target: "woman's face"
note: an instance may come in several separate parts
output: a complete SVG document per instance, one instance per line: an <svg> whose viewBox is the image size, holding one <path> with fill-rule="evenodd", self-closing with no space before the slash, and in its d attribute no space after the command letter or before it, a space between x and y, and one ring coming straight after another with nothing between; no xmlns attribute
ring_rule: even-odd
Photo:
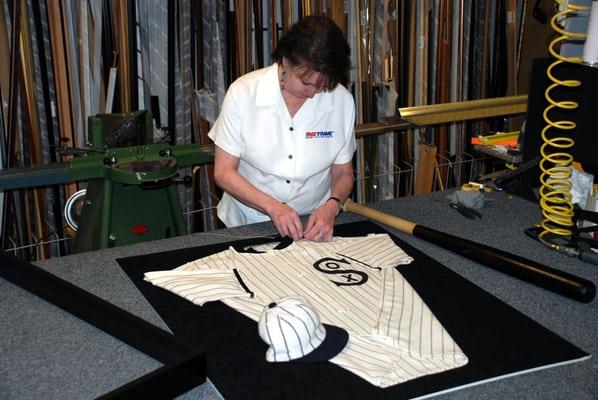
<svg viewBox="0 0 598 400"><path fill-rule="evenodd" d="M308 67L299 65L298 66L294 66L289 63L286 63L284 82L284 90L293 96L299 98L311 98L316 94L326 90L328 85L328 80L324 75L319 72L311 70Z"/></svg>

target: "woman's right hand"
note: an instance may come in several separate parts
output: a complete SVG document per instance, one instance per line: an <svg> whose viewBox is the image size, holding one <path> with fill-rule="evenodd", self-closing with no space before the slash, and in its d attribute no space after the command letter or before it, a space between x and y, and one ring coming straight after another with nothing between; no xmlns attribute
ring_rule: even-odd
<svg viewBox="0 0 598 400"><path fill-rule="evenodd" d="M269 211L269 215L274 225L281 236L293 238L294 242L303 238L303 227L299 216L295 210L286 204L280 203L276 203Z"/></svg>

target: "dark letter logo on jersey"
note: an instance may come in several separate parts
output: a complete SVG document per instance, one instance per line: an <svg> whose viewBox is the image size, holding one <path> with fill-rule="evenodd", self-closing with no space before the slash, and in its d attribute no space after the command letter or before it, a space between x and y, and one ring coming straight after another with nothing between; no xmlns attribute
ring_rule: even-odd
<svg viewBox="0 0 598 400"><path fill-rule="evenodd" d="M351 265L350 262L343 258L340 259L328 258L329 257L318 260L313 265L317 270L326 274L331 274L338 275L344 280L341 282L330 280L338 286L344 286L361 285L367 282L368 276L365 272L349 269L340 269L346 266L341 264Z"/></svg>

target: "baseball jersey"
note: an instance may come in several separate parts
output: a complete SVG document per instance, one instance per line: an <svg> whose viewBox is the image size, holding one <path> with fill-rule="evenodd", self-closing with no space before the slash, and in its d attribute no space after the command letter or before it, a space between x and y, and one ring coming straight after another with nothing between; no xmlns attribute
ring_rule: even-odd
<svg viewBox="0 0 598 400"><path fill-rule="evenodd" d="M238 252L233 248L183 265L171 271L147 272L145 279L156 285L171 291L199 305L218 299L257 322L264 305L279 297L297 295L305 296L318 312L322 322L344 328L349 332L349 344L331 362L344 368L379 387L386 387L429 374L440 372L465 365L468 361L467 357L416 292L394 266L410 263L412 259L386 234L376 234L363 237L334 238L331 242L296 241L284 249L277 250L270 248L261 253ZM219 279L212 279L214 274L224 273Z"/></svg>
<svg viewBox="0 0 598 400"><path fill-rule="evenodd" d="M345 87L338 85L331 91L324 91L308 98L292 118L282 96L278 74L278 64L274 64L244 75L231 84L224 99L220 113L208 135L218 147L239 159L238 172L259 190L288 205L301 215L310 213L327 200L330 195L331 177L330 170L331 164L344 164L351 161L356 148L354 129L355 104L352 97ZM218 217L229 227L270 220L269 216L240 202L225 192L217 207Z"/></svg>

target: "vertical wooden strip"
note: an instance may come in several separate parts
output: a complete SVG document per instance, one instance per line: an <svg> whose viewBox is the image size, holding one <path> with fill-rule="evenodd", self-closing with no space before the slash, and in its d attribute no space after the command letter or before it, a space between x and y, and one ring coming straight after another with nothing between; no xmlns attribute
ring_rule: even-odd
<svg viewBox="0 0 598 400"><path fill-rule="evenodd" d="M463 40L462 31L462 26L460 18L460 14L462 7L462 0L454 1L451 5L451 33L452 43L450 51L449 74L449 92L448 97L450 102L458 101L458 94L462 75L460 72L460 48ZM453 166L452 161L456 151L457 145L458 127L459 123L450 123L447 128L447 149L445 154L440 154L441 158L440 165L449 164L449 168L444 168L447 172L447 176L440 176L438 182L444 181L447 182Z"/></svg>
<svg viewBox="0 0 598 400"><path fill-rule="evenodd" d="M20 0L15 0L12 5L11 13L12 21L11 32L9 80L8 115L5 144L6 149L4 164L9 168L14 166L14 159L17 151L19 134L18 133L18 77L20 37ZM25 238L23 232L24 225L22 219L21 209L22 201L22 192L15 190L9 192L5 199L5 205L2 216L3 220L2 224L4 231L1 238L3 248L11 247L11 240L13 235L18 237L18 241L23 242Z"/></svg>
<svg viewBox="0 0 598 400"><path fill-rule="evenodd" d="M408 47L406 63L408 65L407 74L407 106L414 106L415 90L415 65L413 62L415 58L417 39L416 26L417 28L417 11L415 5L411 4L408 9L409 13L408 17L409 21L408 26L409 29L408 34Z"/></svg>
<svg viewBox="0 0 598 400"><path fill-rule="evenodd" d="M489 93L490 97L494 97L505 96L507 85L507 69L503 66L507 64L506 51L506 37L505 33L506 23L506 15L505 11L506 7L503 1L496 4L494 19L495 23L493 47L493 58L491 64L492 71L489 89ZM502 118L492 118L493 125L492 130L495 131L502 128Z"/></svg>
<svg viewBox="0 0 598 400"><path fill-rule="evenodd" d="M80 75L80 67L78 55L79 47L78 45L79 41L75 27L76 23L76 19L73 14L77 12L77 8L71 8L69 4L63 3L61 9L63 25L63 33L65 41L65 48L67 68L69 75L68 90L70 98L71 116L72 117L73 129L74 146L82 146L85 142L83 124L83 118L81 110Z"/></svg>
<svg viewBox="0 0 598 400"><path fill-rule="evenodd" d="M80 8L79 23L79 34L80 40L79 44L80 50L79 54L80 54L79 64L81 69L81 80L80 95L83 113L83 120L87 122L87 118L90 114L91 104L90 105L91 100L90 61L89 49L90 45L88 23L88 2L84 0L80 0L79 3ZM86 133L87 131L87 124L83 122L83 128ZM87 138L87 134L83 135Z"/></svg>
<svg viewBox="0 0 598 400"><path fill-rule="evenodd" d="M51 64L51 60L46 43L48 39L47 21L47 17L45 5L38 3L33 5L33 12L38 48L39 70L44 71L40 75L44 108L46 128L46 142L48 146L49 162L57 162L57 154L53 150L56 145L57 133L53 111L53 90L50 79L53 75ZM50 209L48 213L48 217L58 236L64 231L62 203L61 186L57 185L53 185L48 191L48 206ZM65 242L59 242L55 246L58 250L58 255L62 255L66 253L66 249Z"/></svg>
<svg viewBox="0 0 598 400"><path fill-rule="evenodd" d="M357 70L355 85L356 105L356 123L359 124L363 123L363 93L362 78L364 66L363 67L363 62L361 42L361 25L359 0L354 0L354 16L355 44L354 49L356 50ZM365 187L366 183L365 176L365 139L362 137L358 139L358 151L357 155L358 165L358 172L359 180L357 188L357 198L358 202L363 202L365 198Z"/></svg>
<svg viewBox="0 0 598 400"><path fill-rule="evenodd" d="M192 40L191 53L192 73L193 73L192 86L194 91L204 87L204 65L203 61L204 57L203 38L203 23L202 18L203 8L202 1L193 1L190 3L191 11L191 30ZM193 130L196 138L196 143L199 143L198 139L199 131Z"/></svg>
<svg viewBox="0 0 598 400"><path fill-rule="evenodd" d="M368 117L367 122L375 122L378 118L374 82L379 83L379 75L376 82L374 77L376 73L375 69L379 55L377 54L376 49L377 34L378 16L377 1L373 0L368 0L366 3L368 19L368 35L367 39L368 63L368 72L366 81L366 85L368 96ZM380 154L378 151L378 143L385 138L378 135L370 138L368 145L369 161L368 159L369 171L369 180L367 201L376 201L380 187L377 176L380 172Z"/></svg>
<svg viewBox="0 0 598 400"><path fill-rule="evenodd" d="M281 0L282 11L283 27L283 32L286 33L290 28L294 22L295 19L294 14L294 0Z"/></svg>
<svg viewBox="0 0 598 400"><path fill-rule="evenodd" d="M238 75L244 75L252 70L253 57L252 56L252 38L251 32L252 28L251 7L246 0L236 1L236 11L238 19L238 24L240 63L241 68Z"/></svg>
<svg viewBox="0 0 598 400"><path fill-rule="evenodd" d="M249 72L255 69L255 58L253 42L251 33L253 24L253 11L251 5L246 3L244 9L245 26L246 32L245 36L246 44L246 58L245 73Z"/></svg>
<svg viewBox="0 0 598 400"><path fill-rule="evenodd" d="M361 124L364 122L363 113L363 92L362 79L364 66L363 63L361 41L361 27L359 5L359 0L354 0L354 17L355 39L355 43L354 48L356 52L357 70L355 86L356 98L356 120L357 124Z"/></svg>
<svg viewBox="0 0 598 400"><path fill-rule="evenodd" d="M191 93L193 100L191 103L192 129L193 143L202 143L200 120L200 116L196 100L198 88L204 88L203 67L203 52L202 11L202 7L201 2L191 2L191 16L192 32L191 45L192 53L191 68L190 72L192 75L190 79Z"/></svg>
<svg viewBox="0 0 598 400"><path fill-rule="evenodd" d="M451 21L452 17L452 9L450 0L441 0L440 7L440 19L438 49L438 68L437 103L445 103L449 101L450 97L450 63L452 27ZM448 130L446 125L441 125L438 129L437 148L437 152L440 156L445 157L447 150L447 141ZM446 176L446 168L442 162L439 166L439 172L442 177Z"/></svg>
<svg viewBox="0 0 598 400"><path fill-rule="evenodd" d="M123 1L115 0L112 4L113 10L117 52L118 56L119 88L121 112L129 112L132 110L131 106L132 102L131 93L131 63L129 59L130 52L129 35L129 27L128 20L129 16L128 9L128 1Z"/></svg>
<svg viewBox="0 0 598 400"><path fill-rule="evenodd" d="M406 27L404 34L404 38L405 48L404 53L405 57L402 64L406 65L404 72L404 76L406 79L406 84L404 90L405 98L403 102L404 106L413 106L415 95L415 59L416 45L417 9L414 2L405 2L405 6L404 19ZM419 158L419 152L418 141L419 130L412 129L408 131L403 144L403 153L406 157L402 158L411 164ZM412 168L418 168L414 164Z"/></svg>
<svg viewBox="0 0 598 400"><path fill-rule="evenodd" d="M140 109L139 88L138 54L137 35L137 23L136 0L128 0L125 8L126 10L126 18L124 22L127 28L127 36L126 40L127 48L126 58L129 65L129 84L128 88L130 99L130 108L132 112ZM121 0L121 4L126 2Z"/></svg>
<svg viewBox="0 0 598 400"><path fill-rule="evenodd" d="M74 146L73 128L71 115L70 98L68 89L69 81L68 72L66 66L65 40L63 32L63 27L62 14L60 10L60 3L53 1L47 2L48 19L50 30L50 37L53 60L53 67L55 79L58 117L61 135L67 142L69 146ZM69 195L75 193L74 189Z"/></svg>
<svg viewBox="0 0 598 400"><path fill-rule="evenodd" d="M26 116L27 127L31 136L31 144L32 146L30 155L33 166L34 165L42 162L42 155L40 131L35 91L35 78L33 70L33 59L31 39L29 25L28 8L25 1L21 1L22 6L21 15L21 37L19 50L20 54L21 76L20 76L22 92L22 99L24 103L24 109Z"/></svg>
<svg viewBox="0 0 598 400"><path fill-rule="evenodd" d="M203 29L204 25L203 14L203 1L190 2L191 12L191 49L192 53L191 66L191 72L192 76L190 80L191 84L192 99L191 106L192 130L193 143L202 143L201 117L198 108L198 95L197 88L204 88L203 63L204 54L203 37ZM194 209L201 207L201 201L203 198L202 185L196 178L195 170L191 172L192 182L192 202ZM206 224L201 212L196 214L192 218L193 223L192 228L189 233L198 232L198 224ZM207 25L208 18L204 21Z"/></svg>
<svg viewBox="0 0 598 400"><path fill-rule="evenodd" d="M435 171L437 150L435 146L424 143L419 143L419 155L415 188L414 193L416 194L432 192L433 187L434 173Z"/></svg>
<svg viewBox="0 0 598 400"><path fill-rule="evenodd" d="M254 64L256 69L264 67L264 55L263 32L263 19L262 0L253 0L253 19L255 43L255 53L256 59Z"/></svg>
<svg viewBox="0 0 598 400"><path fill-rule="evenodd" d="M270 41L270 45L271 53L275 49L278 43L278 14L277 10L278 10L277 6L278 0L270 0L270 19L269 23Z"/></svg>
<svg viewBox="0 0 598 400"><path fill-rule="evenodd" d="M423 9L421 15L421 22L422 28L420 32L421 36L421 42L419 46L421 49L421 56L422 60L420 64L422 81L419 98L419 104L424 105L428 104L428 92L429 70L429 59L430 37L430 30L429 21L431 10L433 5L430 0L423 0Z"/></svg>
<svg viewBox="0 0 598 400"><path fill-rule="evenodd" d="M460 30L462 39L459 46L459 70L460 82L457 93L457 99L461 101L469 100L467 89L469 80L470 66L469 56L471 39L473 32L471 28L471 17L472 5L470 0L461 0L461 6L459 18ZM458 185L462 184L464 168L463 157L465 151L466 141L469 142L469 136L467 130L468 124L463 122L457 125L455 159L457 163L454 166L455 184Z"/></svg>
<svg viewBox="0 0 598 400"><path fill-rule="evenodd" d="M176 135L176 111L175 100L176 94L175 87L176 39L177 9L177 0L168 0L167 5L168 20L167 37L167 80L168 102L168 126L171 143L174 144Z"/></svg>
<svg viewBox="0 0 598 400"><path fill-rule="evenodd" d="M513 96L517 94L517 54L516 11L516 6L517 8L516 0L507 0L505 13L506 13L506 48L507 54L507 87L506 96Z"/></svg>
<svg viewBox="0 0 598 400"><path fill-rule="evenodd" d="M236 33L235 37L237 44L236 51L237 49L237 71L238 75L234 77L236 78L246 73L246 67L247 63L246 59L247 51L246 46L248 41L244 38L247 36L247 32L245 24L245 0L234 0L234 18Z"/></svg>
<svg viewBox="0 0 598 400"><path fill-rule="evenodd" d="M103 2L100 0L95 0L89 5L88 14L89 12L88 30L90 38L90 50L88 64L90 72L90 85L89 89L90 95L90 105L88 114L85 115L84 124L86 130L87 128L87 116L100 113L105 97L105 83L102 72L103 69L108 69L108 66L103 66L101 57L102 51L102 35L103 29L102 20ZM149 61L146 65L149 71ZM149 97L149 89L148 92L148 99ZM89 4L87 0L84 1Z"/></svg>
<svg viewBox="0 0 598 400"><path fill-rule="evenodd" d="M20 33L21 37L20 56L21 74L20 78L22 91L22 99L24 104L25 120L25 125L28 138L28 146L22 150L28 153L29 165L35 166L43 164L41 136L41 132L38 115L35 84L35 75L33 69L34 65L29 18L29 9L26 1L22 1L21 20L21 29ZM32 230L36 239L40 241L46 237L48 232L45 220L47 212L45 198L45 189L40 188L26 190L31 192L31 209L32 217L30 222ZM38 249L40 258L46 258L48 254L48 246L42 246Z"/></svg>
<svg viewBox="0 0 598 400"><path fill-rule="evenodd" d="M413 71L412 56L414 49L412 38L414 31L415 16L412 2L399 2L399 14L397 30L399 35L400 51L396 69L399 82L399 107L413 106L413 100L411 96L413 85L412 77ZM397 158L401 169L411 171L412 177L415 177L414 171L415 167L413 160L417 152L417 148L415 138L415 131L411 129L401 135L400 146L398 150ZM412 193L413 187L410 183L414 179L401 179L398 194L408 194Z"/></svg>
<svg viewBox="0 0 598 400"><path fill-rule="evenodd" d="M329 17L337 24L344 34L347 37L347 20L345 10L344 8L345 2L344 0L327 0L327 8L326 12Z"/></svg>
<svg viewBox="0 0 598 400"><path fill-rule="evenodd" d="M517 33L518 37L517 39L516 72L517 79L519 79L519 70L520 70L522 54L526 21L525 15L526 15L528 3L527 0L523 0L521 7L521 14L518 23ZM516 93L519 94L521 93L521 89L518 84L518 87ZM527 87L525 90L527 91Z"/></svg>
<svg viewBox="0 0 598 400"><path fill-rule="evenodd" d="M481 86L481 98L486 98L488 93L488 77L489 53L489 24L491 9L491 0L485 0L485 9L483 27L482 68L482 72L480 78L482 83Z"/></svg>
<svg viewBox="0 0 598 400"><path fill-rule="evenodd" d="M236 11L238 14L239 22L239 48L240 58L241 64L239 74L241 76L249 72L248 65L251 63L248 59L250 52L248 45L251 39L250 29L247 25L247 6L246 1L237 1L237 7Z"/></svg>
<svg viewBox="0 0 598 400"><path fill-rule="evenodd" d="M367 0L368 16L369 16L368 23L368 61L367 85L369 96L369 117L368 122L373 122L377 119L375 107L374 90L373 70L375 62L375 58L378 56L375 51L376 29L376 0Z"/></svg>
<svg viewBox="0 0 598 400"><path fill-rule="evenodd" d="M232 6L228 13L227 25L230 33L227 37L227 56L230 66L228 77L228 84L232 83L237 76L239 76L240 66L239 36L238 25L238 15L236 5L237 0L233 0Z"/></svg>
<svg viewBox="0 0 598 400"><path fill-rule="evenodd" d="M302 13L303 16L307 16L312 15L311 3L310 0L300 0Z"/></svg>
<svg viewBox="0 0 598 400"><path fill-rule="evenodd" d="M10 45L8 37L8 33L6 23L6 18L4 6L0 7L0 58L3 60L10 60ZM8 104L9 100L10 74L10 63L5 61L0 63L0 88L1 96L0 98L1 104ZM2 106L1 110L3 114L3 121L8 121L8 111L7 107ZM6 130L6 127L2 128Z"/></svg>

